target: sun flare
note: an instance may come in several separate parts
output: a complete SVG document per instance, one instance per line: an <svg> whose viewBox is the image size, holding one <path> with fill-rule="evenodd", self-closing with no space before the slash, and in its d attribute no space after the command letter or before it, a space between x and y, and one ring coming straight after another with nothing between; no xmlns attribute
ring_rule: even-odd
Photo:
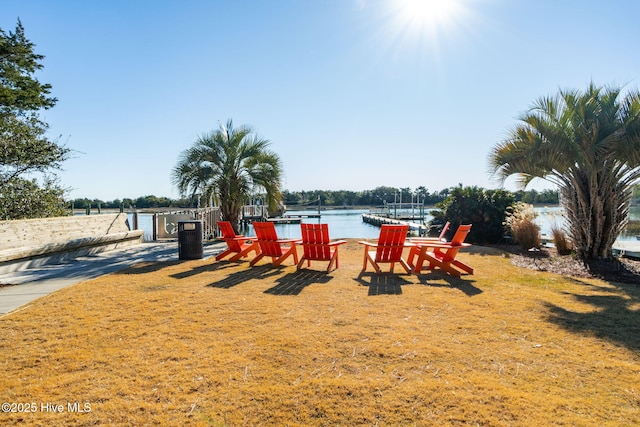
<svg viewBox="0 0 640 427"><path fill-rule="evenodd" d="M422 35L427 34L435 35L440 32L445 30L449 27L459 18L463 8L459 0L395 0L395 5L397 13L397 18L400 25L406 27L403 29L413 32L417 32Z"/></svg>
<svg viewBox="0 0 640 427"><path fill-rule="evenodd" d="M405 58L424 63L435 64L439 62L442 54L476 31L479 24L478 4L490 0L387 0L381 3L385 5L384 17L380 22L385 23L379 29L381 51L394 60Z"/></svg>

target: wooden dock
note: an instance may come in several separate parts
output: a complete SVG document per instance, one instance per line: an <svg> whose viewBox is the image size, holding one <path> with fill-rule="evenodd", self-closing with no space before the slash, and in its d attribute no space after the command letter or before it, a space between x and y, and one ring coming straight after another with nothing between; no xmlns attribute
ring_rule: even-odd
<svg viewBox="0 0 640 427"><path fill-rule="evenodd" d="M267 221L270 222L277 224L297 224L301 223L302 219L301 217L279 217L277 218L268 218Z"/></svg>
<svg viewBox="0 0 640 427"><path fill-rule="evenodd" d="M376 226L380 226L383 224L408 225L410 231L415 232L420 236L425 235L428 231L428 227L419 223L411 222L404 220L388 218L383 216L368 214L363 214L362 216L363 222Z"/></svg>
<svg viewBox="0 0 640 427"><path fill-rule="evenodd" d="M632 258L640 258L640 240L617 240L613 246L613 254L616 256L622 256Z"/></svg>
<svg viewBox="0 0 640 427"><path fill-rule="evenodd" d="M297 224L301 223L303 218L321 218L321 214L301 214L303 215L287 216L287 215L280 217L273 218L269 218L268 221L278 224Z"/></svg>
<svg viewBox="0 0 640 427"><path fill-rule="evenodd" d="M266 220L268 217L268 212L266 206L258 205L246 205L242 207L241 216L241 220L245 222L262 221Z"/></svg>

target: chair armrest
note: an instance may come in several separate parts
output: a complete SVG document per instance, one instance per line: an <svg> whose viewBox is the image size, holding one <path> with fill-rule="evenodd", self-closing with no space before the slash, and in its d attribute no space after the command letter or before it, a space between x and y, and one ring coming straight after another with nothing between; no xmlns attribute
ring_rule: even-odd
<svg viewBox="0 0 640 427"><path fill-rule="evenodd" d="M416 244L415 246L431 248L445 249L458 248L467 247L472 245L468 243L463 243L459 245L453 245L449 243L439 243L436 242L432 243Z"/></svg>
<svg viewBox="0 0 640 427"><path fill-rule="evenodd" d="M290 243L297 244L295 243L300 243L303 241L300 239L279 239L275 241L277 242L275 243Z"/></svg>
<svg viewBox="0 0 640 427"><path fill-rule="evenodd" d="M381 246L377 243L375 243L363 241L358 241L359 244L362 244L368 247L376 247ZM406 242L402 245L405 247L412 247L419 246L410 242Z"/></svg>
<svg viewBox="0 0 640 427"><path fill-rule="evenodd" d="M343 240L339 240L337 241L333 241L327 244L330 246L336 246L347 243L347 241Z"/></svg>
<svg viewBox="0 0 640 427"><path fill-rule="evenodd" d="M409 243L414 243L420 245L430 243L447 243L446 239L440 239L436 237L414 237L409 239Z"/></svg>
<svg viewBox="0 0 640 427"><path fill-rule="evenodd" d="M236 236L231 240L243 242L246 241L255 241L258 239L255 237L254 237Z"/></svg>

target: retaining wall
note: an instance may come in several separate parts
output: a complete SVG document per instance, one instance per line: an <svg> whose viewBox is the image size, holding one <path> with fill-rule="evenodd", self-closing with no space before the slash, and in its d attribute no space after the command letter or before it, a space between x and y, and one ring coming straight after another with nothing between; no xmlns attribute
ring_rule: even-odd
<svg viewBox="0 0 640 427"><path fill-rule="evenodd" d="M49 263L142 243L143 230L130 230L125 213L82 216L75 216L9 221L0 221L0 272L8 272Z"/></svg>

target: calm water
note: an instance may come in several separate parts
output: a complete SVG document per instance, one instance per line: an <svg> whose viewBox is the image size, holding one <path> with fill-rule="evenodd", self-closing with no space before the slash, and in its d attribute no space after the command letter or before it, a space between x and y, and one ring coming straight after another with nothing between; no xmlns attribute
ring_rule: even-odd
<svg viewBox="0 0 640 427"><path fill-rule="evenodd" d="M379 234L379 228L365 223L361 220L361 215L365 213L369 213L369 210L327 210L329 211L322 211L322 218L303 218L303 222L320 222L329 224L330 236L332 239L343 238L377 238ZM535 208L537 215L536 222L541 228L541 233L549 235L551 233L551 229L555 224L562 225L564 220L561 207L541 207ZM275 226L279 235L283 238L299 238L301 237L299 224L280 224ZM631 208L630 218L633 220L640 220L640 206L636 206ZM310 214L317 214L317 211L287 211L288 215L292 216ZM251 228L244 233L249 236L254 235ZM433 218L428 214L425 219L427 223Z"/></svg>
<svg viewBox="0 0 640 427"><path fill-rule="evenodd" d="M321 218L303 218L301 222L308 223L325 223L329 224L329 234L332 239L345 238L377 238L380 231L379 227L362 222L362 214L369 213L368 209L366 210L329 210L321 212ZM277 224L276 229L280 238L301 238L300 224ZM313 211L287 211L287 215L292 216L317 214L317 210ZM245 232L245 235L251 236L255 235L252 228Z"/></svg>
<svg viewBox="0 0 640 427"><path fill-rule="evenodd" d="M330 235L331 239L348 238L378 238L380 228L364 223L361 218L362 214L369 213L369 210L327 210L322 212L322 218L303 218L304 223L316 223L320 222L329 224ZM538 214L536 222L540 227L543 234L550 234L551 227L555 224L561 225L564 221L561 208L557 207L534 208ZM301 236L299 224L277 224L276 228L280 238L300 238ZM152 220L150 214L140 214L139 219L139 227L145 231L144 240L152 240ZM640 206L631 207L630 219L635 220L640 220ZM289 216L317 214L317 211L311 210L307 211L287 211ZM250 227L242 233L248 236L256 235ZM635 236L621 236L621 240L635 239ZM426 221L432 220L432 216L427 216Z"/></svg>
<svg viewBox="0 0 640 427"><path fill-rule="evenodd" d="M537 215L536 222L541 228L541 234L551 235L551 228L555 225L563 226L565 220L562 214L563 210L559 207L556 206L552 207L535 208ZM640 220L640 206L634 206L630 208L630 220ZM636 236L623 234L617 240L636 240Z"/></svg>

